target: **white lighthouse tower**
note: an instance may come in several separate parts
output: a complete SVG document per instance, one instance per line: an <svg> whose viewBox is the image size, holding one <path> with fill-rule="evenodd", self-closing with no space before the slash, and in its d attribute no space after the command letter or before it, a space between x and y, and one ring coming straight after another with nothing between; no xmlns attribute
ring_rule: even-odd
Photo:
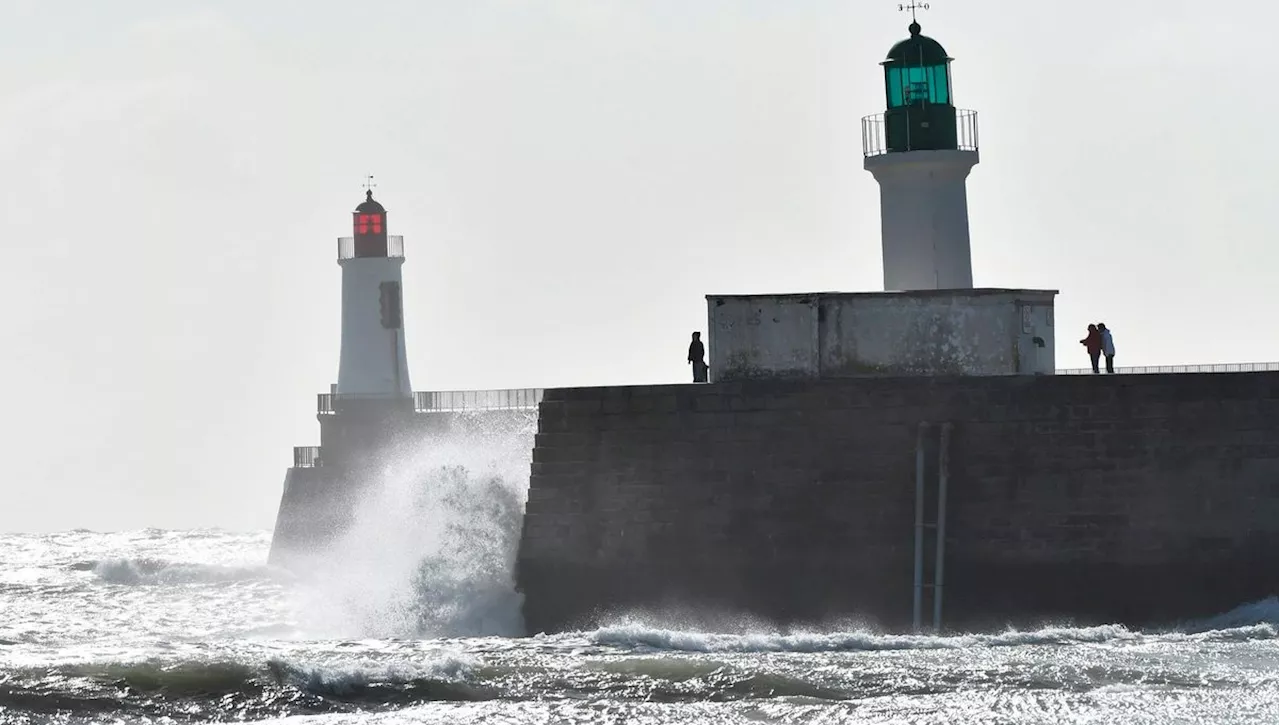
<svg viewBox="0 0 1280 725"><path fill-rule="evenodd" d="M404 336L401 287L403 256L403 237L387 235L386 209L372 197L371 188L353 214L353 236L338 239L338 263L342 270L341 352L336 392L342 398L399 399L412 398Z"/></svg>
<svg viewBox="0 0 1280 725"><path fill-rule="evenodd" d="M909 27L910 37L894 45L883 63L887 111L863 119L864 168L873 174L880 186L884 290L891 291L973 288L967 203L966 180L973 166L979 162L976 113L954 107L950 69L951 59L937 41L920 34L921 26L913 19Z"/></svg>

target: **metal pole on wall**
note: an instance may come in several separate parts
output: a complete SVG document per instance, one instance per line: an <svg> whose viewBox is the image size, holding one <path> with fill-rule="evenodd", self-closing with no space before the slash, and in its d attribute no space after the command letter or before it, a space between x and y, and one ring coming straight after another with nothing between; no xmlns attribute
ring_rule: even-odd
<svg viewBox="0 0 1280 725"><path fill-rule="evenodd" d="M914 546L913 630L919 631L922 621L923 560L924 550L924 499L925 455L924 450L926 423L921 422L918 427L916 445L916 495Z"/></svg>
<svg viewBox="0 0 1280 725"><path fill-rule="evenodd" d="M938 632L941 628L944 583L944 567L946 512L949 466L949 442L952 424L948 422L941 425L939 449L939 473L936 529L935 578L933 592L934 613L933 618L933 629Z"/></svg>

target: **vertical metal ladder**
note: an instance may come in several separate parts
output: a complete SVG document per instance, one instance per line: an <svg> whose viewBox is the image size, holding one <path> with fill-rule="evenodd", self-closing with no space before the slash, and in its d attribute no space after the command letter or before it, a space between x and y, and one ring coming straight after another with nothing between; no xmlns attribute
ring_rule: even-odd
<svg viewBox="0 0 1280 725"><path fill-rule="evenodd" d="M949 453L952 424L947 421L936 426L936 436L930 436L931 426L926 421L918 425L916 445L916 477L914 543L914 578L912 615L913 631L920 632L922 628L926 591L930 596L932 607L932 629L935 633L941 629L944 586L947 490L949 471ZM932 583L926 583L926 571L932 574ZM926 484L927 479L936 483L932 490Z"/></svg>

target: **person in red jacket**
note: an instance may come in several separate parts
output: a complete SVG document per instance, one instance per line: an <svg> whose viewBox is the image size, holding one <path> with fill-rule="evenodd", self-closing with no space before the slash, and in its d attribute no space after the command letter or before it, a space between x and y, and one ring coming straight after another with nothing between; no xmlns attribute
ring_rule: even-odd
<svg viewBox="0 0 1280 725"><path fill-rule="evenodd" d="M1102 351L1103 343L1103 339L1097 325L1093 324L1089 324L1086 338L1079 342L1085 346L1090 358L1092 370L1094 374L1099 374L1099 359Z"/></svg>

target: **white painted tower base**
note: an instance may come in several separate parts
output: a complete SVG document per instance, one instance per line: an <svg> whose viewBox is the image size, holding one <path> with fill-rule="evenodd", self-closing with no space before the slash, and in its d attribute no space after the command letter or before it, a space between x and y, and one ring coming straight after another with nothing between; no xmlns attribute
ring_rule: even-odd
<svg viewBox="0 0 1280 725"><path fill-rule="evenodd" d="M337 393L342 396L395 398L412 396L403 326L397 323L393 328L384 325L383 283L394 282L396 318L401 316L401 289L403 257L356 257L338 260L342 270L342 308L340 359Z"/></svg>
<svg viewBox="0 0 1280 725"><path fill-rule="evenodd" d="M873 174L880 186L884 291L903 291L941 289L971 289L973 285L967 205L966 179L979 157L977 150L921 150L885 153L867 157L863 167Z"/></svg>

